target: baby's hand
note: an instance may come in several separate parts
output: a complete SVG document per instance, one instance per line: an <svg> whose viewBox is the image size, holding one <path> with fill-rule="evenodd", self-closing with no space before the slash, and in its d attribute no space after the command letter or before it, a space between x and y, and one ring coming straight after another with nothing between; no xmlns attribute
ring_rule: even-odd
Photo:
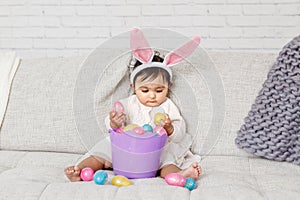
<svg viewBox="0 0 300 200"><path fill-rule="evenodd" d="M172 122L168 114L165 114L165 118L167 118L163 121L161 121L161 123L163 127L166 131L169 137L174 131L174 128L172 124Z"/></svg>
<svg viewBox="0 0 300 200"><path fill-rule="evenodd" d="M110 124L111 128L118 128L122 127L122 126L125 122L125 117L126 117L125 113L122 112L122 113L117 114L116 112L112 111L110 113Z"/></svg>

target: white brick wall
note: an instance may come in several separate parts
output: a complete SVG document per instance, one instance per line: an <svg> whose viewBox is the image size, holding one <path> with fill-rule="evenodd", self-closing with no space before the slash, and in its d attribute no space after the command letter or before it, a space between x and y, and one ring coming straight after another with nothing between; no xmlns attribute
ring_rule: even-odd
<svg viewBox="0 0 300 200"><path fill-rule="evenodd" d="M141 0L22 0L0 0L0 51L7 50L16 50L20 57L63 56L86 54L110 37L129 30L135 26L142 27L158 27L172 29L190 37L197 35L202 36L202 47L211 50L244 51L265 51L278 52L284 44L300 33L300 0Z"/></svg>

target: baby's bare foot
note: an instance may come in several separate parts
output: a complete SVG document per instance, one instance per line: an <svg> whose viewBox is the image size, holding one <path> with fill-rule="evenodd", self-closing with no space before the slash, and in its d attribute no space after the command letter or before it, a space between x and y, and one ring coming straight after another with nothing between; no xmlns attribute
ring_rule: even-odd
<svg viewBox="0 0 300 200"><path fill-rule="evenodd" d="M72 182L81 181L80 175L80 171L79 167L75 166L71 166L69 167L68 167L64 170L65 174L70 181Z"/></svg>
<svg viewBox="0 0 300 200"><path fill-rule="evenodd" d="M186 178L192 178L196 180L198 179L202 172L201 167L197 164L199 163L194 162L196 163L193 163L187 168L179 172L179 174L183 175Z"/></svg>

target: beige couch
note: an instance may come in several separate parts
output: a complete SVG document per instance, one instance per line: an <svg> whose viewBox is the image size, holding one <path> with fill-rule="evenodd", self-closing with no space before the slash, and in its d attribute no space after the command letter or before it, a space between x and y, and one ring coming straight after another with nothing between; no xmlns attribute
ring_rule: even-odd
<svg viewBox="0 0 300 200"><path fill-rule="evenodd" d="M90 182L83 182L71 183L65 177L63 171L65 167L76 163L93 144L93 133L82 136L78 132L89 131L89 123L90 119L86 119L86 127L78 127L76 116L85 110L85 107L74 111L74 93L76 93L76 81L85 57L26 59L22 60L13 82L8 105L0 134L0 199L143 199L223 199L298 199L300 194L300 167L289 163L271 161L246 153L235 146L234 141L236 134L249 110L269 70L278 55L265 53L209 52L211 59L214 63L223 86L224 100L224 122L220 132L205 135L210 127L212 106L208 97L199 93L200 105L200 125L199 132L193 144L193 151L202 155L201 165L204 173L197 182L199 187L192 191L180 187L168 186L162 178L141 179L133 180L134 185L120 188L111 185L110 181L113 176L113 172L109 172L108 182L104 185L100 186ZM108 110L110 105L103 103ZM209 145L204 148L205 143ZM216 141L208 141L212 139Z"/></svg>

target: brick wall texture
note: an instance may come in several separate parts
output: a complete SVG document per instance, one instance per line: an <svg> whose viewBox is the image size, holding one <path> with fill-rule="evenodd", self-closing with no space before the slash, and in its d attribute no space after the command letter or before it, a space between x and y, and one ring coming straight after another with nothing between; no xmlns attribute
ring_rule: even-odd
<svg viewBox="0 0 300 200"><path fill-rule="evenodd" d="M32 57L57 56L65 56L87 54L104 41L134 27L148 28L157 27L170 29L191 37L198 34L202 39L202 47L208 50L249 51L278 52L284 44L300 33L300 0L140 0L19 0L0 0L0 51L11 50L17 51L18 55L23 58Z"/></svg>

